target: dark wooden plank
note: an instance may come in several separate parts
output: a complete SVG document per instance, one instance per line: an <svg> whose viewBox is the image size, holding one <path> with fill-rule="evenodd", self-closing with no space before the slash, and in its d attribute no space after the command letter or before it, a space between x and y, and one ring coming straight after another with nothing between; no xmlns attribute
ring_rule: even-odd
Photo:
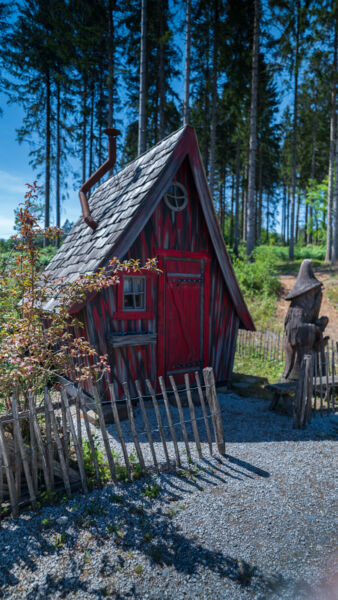
<svg viewBox="0 0 338 600"><path fill-rule="evenodd" d="M25 447L21 431L20 424L18 416L18 408L17 399L14 393L12 396L12 410L14 422L14 430L18 445L23 467L29 493L30 500L34 511L37 509L36 497L33 484L31 473L29 468L29 464ZM17 495L18 499L20 497Z"/></svg>

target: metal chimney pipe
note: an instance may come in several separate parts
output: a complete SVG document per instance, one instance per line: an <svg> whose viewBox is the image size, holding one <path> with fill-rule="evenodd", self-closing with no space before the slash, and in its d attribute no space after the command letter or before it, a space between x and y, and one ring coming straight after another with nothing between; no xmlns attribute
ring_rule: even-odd
<svg viewBox="0 0 338 600"><path fill-rule="evenodd" d="M84 221L94 232L98 225L98 223L93 218L90 211L86 194L115 164L116 160L116 136L121 134L119 130L112 128L106 128L103 133L108 134L108 158L89 178L81 187L79 191L79 195Z"/></svg>

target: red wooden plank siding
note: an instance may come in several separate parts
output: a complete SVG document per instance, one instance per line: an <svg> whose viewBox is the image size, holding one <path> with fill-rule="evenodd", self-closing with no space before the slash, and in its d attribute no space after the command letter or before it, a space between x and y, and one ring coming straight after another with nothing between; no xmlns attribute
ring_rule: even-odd
<svg viewBox="0 0 338 600"><path fill-rule="evenodd" d="M209 365L214 367L216 380L226 380L230 376L234 348L233 339L238 323L238 318L215 254L198 196L189 161L186 157L175 178L183 184L188 192L188 206L182 211L176 213L169 209L162 199L124 258L140 258L141 262L157 255L158 251L175 250L180 253L203 253L203 256L209 256L210 271L206 268L204 286L204 298L205 306L209 306L209 314L205 317L203 330L207 340L203 358L204 366ZM109 332L120 333L152 332L158 334L158 343L163 343L161 330L157 331L158 323L161 318L161 303L157 302L163 276L156 276L152 279L151 294L151 306L155 319L130 318L132 317L115 319L117 294L117 289L106 290L89 301L87 308L88 337L102 353L109 353L113 381L116 383L116 393L122 394L122 381L149 378L154 384L159 374L158 370L156 345L152 344L141 346L114 348L109 347L106 337ZM179 256L177 262L177 269L183 269ZM190 262L186 272L194 273ZM171 263L170 270L175 267L174 257Z"/></svg>

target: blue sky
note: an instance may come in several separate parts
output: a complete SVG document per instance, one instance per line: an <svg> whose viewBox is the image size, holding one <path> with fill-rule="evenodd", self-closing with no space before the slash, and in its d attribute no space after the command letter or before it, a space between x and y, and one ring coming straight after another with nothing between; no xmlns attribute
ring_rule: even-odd
<svg viewBox="0 0 338 600"><path fill-rule="evenodd" d="M3 110L3 114L0 118L0 238L8 238L13 234L14 216L14 209L23 201L26 188L25 183L32 183L37 177L29 163L29 147L27 143L18 144L16 130L22 124L23 114L22 108L18 104L7 105L5 96L0 93L0 105ZM62 215L61 222L63 223L67 218L71 221L76 220L80 213L80 205L77 193L70 185L69 194L69 198L62 204Z"/></svg>

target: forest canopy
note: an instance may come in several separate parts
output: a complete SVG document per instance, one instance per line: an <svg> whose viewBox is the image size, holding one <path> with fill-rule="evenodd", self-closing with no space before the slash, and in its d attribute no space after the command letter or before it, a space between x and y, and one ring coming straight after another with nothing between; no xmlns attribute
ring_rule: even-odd
<svg viewBox="0 0 338 600"><path fill-rule="evenodd" d="M71 175L75 187L81 185L106 158L107 141L103 131L107 126L122 129L116 169L185 123L195 126L217 215L228 246L237 254L240 244L246 244L247 255L260 243L279 242L289 246L292 259L295 244L326 244L326 259L336 261L338 257L338 162L335 158L338 149L336 87L337 53L337 1L329 0L23 0L15 4L0 2L0 86L10 102L20 104L24 112L23 122L17 132L18 141L30 144L30 160L43 191L44 226L49 227L53 208L56 226L60 228L62 199L69 193L67 183ZM74 157L81 160L81 168L74 171Z"/></svg>

